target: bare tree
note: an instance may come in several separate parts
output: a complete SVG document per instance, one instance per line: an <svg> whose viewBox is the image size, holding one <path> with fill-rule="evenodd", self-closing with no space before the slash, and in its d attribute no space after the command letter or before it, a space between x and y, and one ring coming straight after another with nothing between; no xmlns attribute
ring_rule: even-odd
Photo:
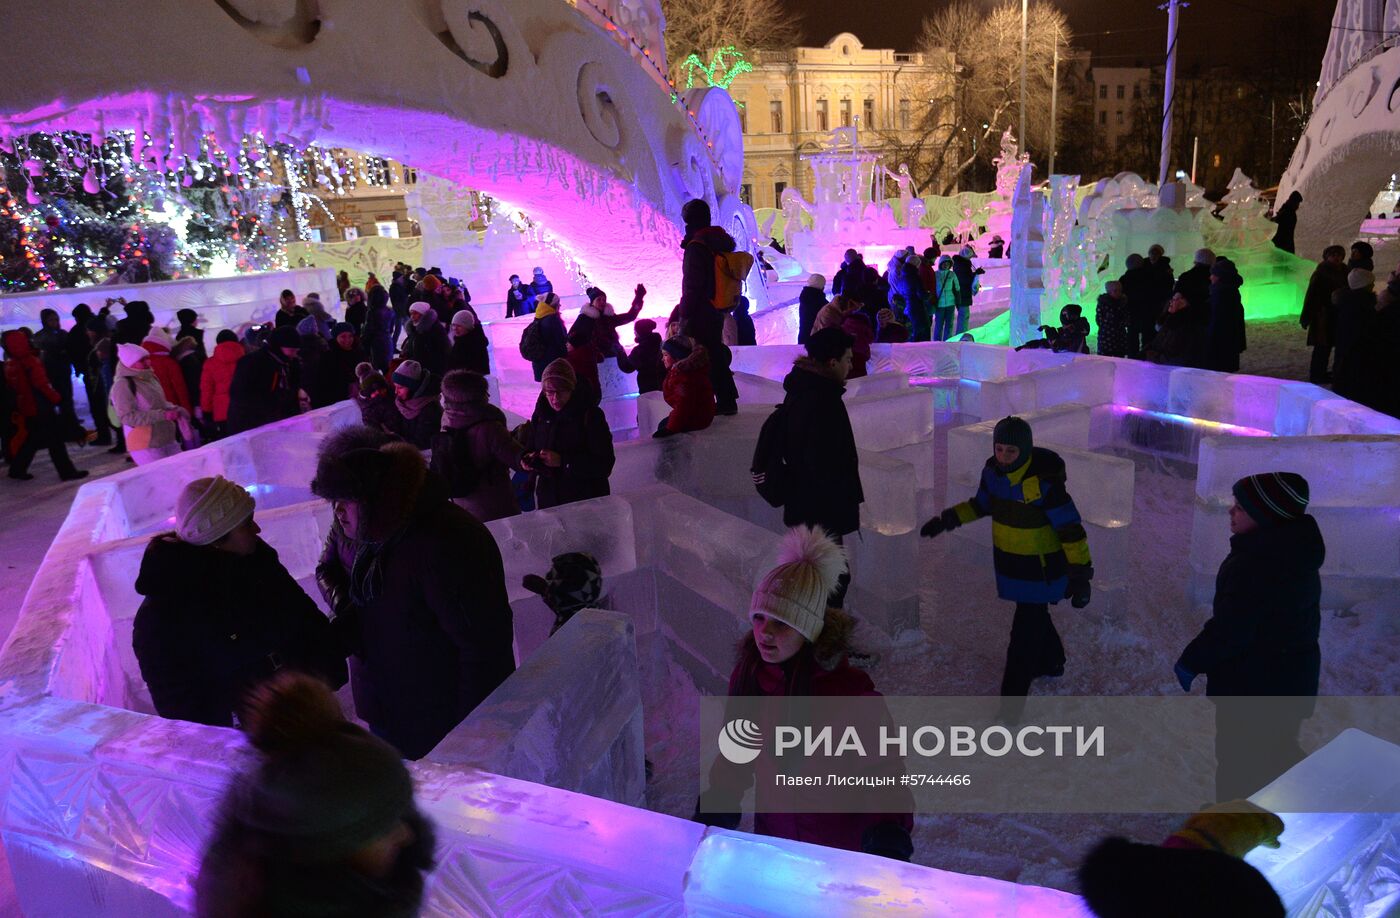
<svg viewBox="0 0 1400 918"><path fill-rule="evenodd" d="M745 56L761 43L764 48L779 49L791 47L796 43L800 18L788 10L780 0L660 0L666 20L665 40L668 59L673 67L678 67L687 56L694 53L706 60L715 49L733 45Z"/></svg>
<svg viewBox="0 0 1400 918"><path fill-rule="evenodd" d="M988 11L969 0L954 0L925 21L919 49L932 58L951 50L956 58L950 74L930 79L915 133L898 143L921 190L948 194L977 163L987 165L998 152L1000 134L1009 126L1015 134L1019 130L1021 54L1021 5L1005 0ZM1050 102L1054 53L1057 45L1061 56L1061 77L1066 75L1071 34L1064 16L1048 3L1034 3L1029 7L1027 65L1027 137L1019 140L1042 160L1050 142Z"/></svg>

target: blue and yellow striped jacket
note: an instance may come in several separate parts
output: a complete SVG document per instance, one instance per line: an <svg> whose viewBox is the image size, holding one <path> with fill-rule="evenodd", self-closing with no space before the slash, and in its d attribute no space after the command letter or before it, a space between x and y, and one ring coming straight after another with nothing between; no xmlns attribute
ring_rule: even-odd
<svg viewBox="0 0 1400 918"><path fill-rule="evenodd" d="M972 499L953 507L961 525L991 514L993 522L994 565L999 597L1015 602L1054 603L1065 598L1071 565L1087 567L1091 564L1087 538L1078 512L1066 489L1066 473L1063 459L1051 450L1033 447L1031 460L1009 473L1002 473L991 458L984 467L978 492Z"/></svg>

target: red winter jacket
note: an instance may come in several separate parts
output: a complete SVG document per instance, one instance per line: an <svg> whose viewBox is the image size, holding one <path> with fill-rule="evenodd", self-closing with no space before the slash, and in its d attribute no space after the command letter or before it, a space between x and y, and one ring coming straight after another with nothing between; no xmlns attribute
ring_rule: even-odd
<svg viewBox="0 0 1400 918"><path fill-rule="evenodd" d="M883 823L892 823L912 834L913 824L913 794L906 794L909 810L895 813L755 813L755 833L860 852L865 834L873 826ZM828 670L819 665L814 666L807 692L808 696L839 697L880 696L867 674L850 666L844 654L834 668ZM758 687L762 694L770 697L784 695L787 691L788 674L782 665L761 663L756 671ZM729 695L740 693L740 667L736 666L729 683ZM760 775L756 792L761 800L765 793Z"/></svg>
<svg viewBox="0 0 1400 918"><path fill-rule="evenodd" d="M852 350L852 365L847 379L867 376L867 364L871 356L871 343L876 339L868 315L858 310L844 316L840 328L854 339Z"/></svg>
<svg viewBox="0 0 1400 918"><path fill-rule="evenodd" d="M225 341L216 346L213 353L203 366L200 384L201 393L200 404L207 418L216 423L222 423L227 420L230 401L230 391L237 363L245 354L243 346L238 341Z"/></svg>
<svg viewBox="0 0 1400 918"><path fill-rule="evenodd" d="M8 441L8 448L13 457L30 435L29 421L37 416L39 408L35 392L56 406L62 398L50 383L42 362L34 353L28 337L22 330L14 329L3 333L0 339L8 356L4 363L5 384L13 395L15 410L12 415L13 432Z"/></svg>
<svg viewBox="0 0 1400 918"><path fill-rule="evenodd" d="M151 355L151 367L160 384L166 398L171 404L181 407L192 413L194 407L184 379L184 375L177 361L171 356L168 348L162 344L152 341L145 341L141 344Z"/></svg>
<svg viewBox="0 0 1400 918"><path fill-rule="evenodd" d="M709 359L705 348L697 344L690 355L672 366L663 381L662 389L665 400L672 408L666 428L672 433L702 430L710 426L716 413L716 404L709 374Z"/></svg>

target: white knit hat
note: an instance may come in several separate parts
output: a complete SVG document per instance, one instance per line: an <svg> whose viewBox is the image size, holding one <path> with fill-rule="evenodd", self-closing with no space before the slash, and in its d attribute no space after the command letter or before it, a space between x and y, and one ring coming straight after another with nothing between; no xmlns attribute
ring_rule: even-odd
<svg viewBox="0 0 1400 918"><path fill-rule="evenodd" d="M762 613L787 624L799 632L809 641L815 642L823 628L828 601L847 565L845 550L819 528L800 526L790 529L784 536L778 553L777 564L761 579L752 596L750 613Z"/></svg>
<svg viewBox="0 0 1400 918"><path fill-rule="evenodd" d="M132 369L138 362L151 356L150 352L141 345L128 343L117 344L117 354L120 364Z"/></svg>
<svg viewBox="0 0 1400 918"><path fill-rule="evenodd" d="M254 498L239 485L221 476L196 479L185 486L178 499L176 508L177 534L181 540L194 545L208 545L226 536L252 516L255 508Z"/></svg>
<svg viewBox="0 0 1400 918"><path fill-rule="evenodd" d="M174 340L168 331L162 327L157 325L152 327L142 342L152 342L163 346L168 350L173 348Z"/></svg>

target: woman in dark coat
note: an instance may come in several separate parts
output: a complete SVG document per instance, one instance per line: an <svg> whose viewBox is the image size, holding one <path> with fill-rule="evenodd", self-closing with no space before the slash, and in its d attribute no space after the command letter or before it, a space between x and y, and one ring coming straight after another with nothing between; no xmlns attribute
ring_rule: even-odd
<svg viewBox="0 0 1400 918"><path fill-rule="evenodd" d="M784 698L792 696L854 697L879 696L868 674L851 667L848 657L852 621L842 610L828 607L828 601L847 565L843 550L819 528L800 527L790 530L783 539L775 567L762 578L750 601L751 629L739 643L737 662L729 681L729 696ZM913 798L907 789L871 790L871 810L857 813L774 812L774 782L765 759L745 768L718 757L711 771L709 788L697 803L695 820L732 830L738 828L740 803L745 791L752 785L757 802L753 828L755 833L909 861L912 855Z"/></svg>
<svg viewBox="0 0 1400 918"><path fill-rule="evenodd" d="M1278 248L1292 254L1295 250L1294 236L1297 222L1297 210L1303 199L1300 193L1295 190L1290 195L1284 204L1280 206L1273 219L1277 226L1276 232L1273 238L1273 244Z"/></svg>
<svg viewBox="0 0 1400 918"><path fill-rule="evenodd" d="M400 363L393 373L391 381L395 391L395 402L400 418L396 432L410 443L422 450L431 448L432 439L441 427L440 380L411 358Z"/></svg>
<svg viewBox="0 0 1400 918"><path fill-rule="evenodd" d="M1325 546L1315 519L1305 513L1310 496L1308 482L1296 473L1274 472L1243 477L1232 486L1235 504L1230 511L1230 552L1218 571L1211 618L1185 649L1174 668L1178 680L1186 692L1197 675L1207 675L1207 696L1291 696L1297 701L1268 704L1217 703L1217 795L1222 801L1251 795L1303 757L1297 735L1301 720L1311 715L1320 679L1320 570L1325 558Z"/></svg>
<svg viewBox="0 0 1400 918"><path fill-rule="evenodd" d="M667 371L662 356L663 338L656 330L656 321L649 319L639 319L634 324L634 334L637 345L629 352L629 362L636 368L638 392L660 391Z"/></svg>
<svg viewBox="0 0 1400 918"><path fill-rule="evenodd" d="M525 458L526 469L532 473L536 505L540 509L608 495L610 491L608 480L615 462L611 433L602 411L585 399L574 396L578 381L569 363L563 359L554 361L543 373L542 390L529 426L528 453Z"/></svg>
<svg viewBox="0 0 1400 918"><path fill-rule="evenodd" d="M377 286L368 292L368 306L362 338L362 344L368 352L371 364L382 373L387 372L393 348L397 319L389 303L389 293L383 286Z"/></svg>
<svg viewBox="0 0 1400 918"><path fill-rule="evenodd" d="M449 344L446 329L438 317L437 312L426 303L421 301L409 304L410 321L406 338L401 348L401 356L406 360L414 360L439 379L445 373Z"/></svg>
<svg viewBox="0 0 1400 918"><path fill-rule="evenodd" d="M258 537L259 527L253 519L254 500L244 489L222 477L196 479L186 486L177 501L177 531L155 536L147 545L135 586L144 599L133 622L133 649L157 713L162 717L218 726L230 726L244 692L283 667L308 672L338 688L346 682L345 649L324 615L281 564L275 551Z"/></svg>
<svg viewBox="0 0 1400 918"><path fill-rule="evenodd" d="M1206 339L1206 369L1233 373L1239 371L1239 356L1246 348L1245 317L1240 292L1243 282L1234 265L1229 259L1222 257L1217 259L1210 269L1211 286L1209 295L1210 319Z"/></svg>
<svg viewBox="0 0 1400 918"><path fill-rule="evenodd" d="M524 333L536 336L537 350L528 355L536 381L540 381L545 368L555 360L565 357L568 351L567 342L567 330L559 313L561 304L557 295L550 292L537 302L534 320Z"/></svg>
<svg viewBox="0 0 1400 918"><path fill-rule="evenodd" d="M1346 251L1342 246L1334 245L1324 249L1323 258L1311 276L1304 297L1299 320L1302 327L1307 330L1307 343L1313 350L1308 381L1321 385L1330 381L1328 366L1334 342L1337 308L1334 295L1346 289L1348 270L1345 264Z"/></svg>
<svg viewBox="0 0 1400 918"><path fill-rule="evenodd" d="M1334 340L1336 351L1332 388L1337 395L1356 401L1364 397L1366 382L1365 362L1363 358L1363 346L1374 322L1377 297L1373 289L1374 275L1365 268L1352 268L1347 275L1347 289L1338 291Z"/></svg>
<svg viewBox="0 0 1400 918"><path fill-rule="evenodd" d="M798 331L797 344L805 345L818 312L828 303L824 290L826 283L824 276L812 273L799 295L798 314Z"/></svg>
<svg viewBox="0 0 1400 918"><path fill-rule="evenodd" d="M447 371L468 370L484 376L490 375L488 340L473 309L469 306L465 306L453 315L449 328L450 347L446 363Z"/></svg>
<svg viewBox="0 0 1400 918"><path fill-rule="evenodd" d="M333 504L335 518L315 576L353 655L349 669L356 712L374 732L412 760L426 755L514 671L512 616L500 550L484 525L449 500L440 477L430 472L419 450L368 428L352 426L323 440L312 491Z"/></svg>
<svg viewBox="0 0 1400 918"><path fill-rule="evenodd" d="M520 470L524 447L513 438L507 427L504 412L488 402L488 386L484 376L469 370L453 370L442 382L443 429L433 437L431 469L443 477L452 500L483 522L520 514L520 509L511 482L511 470Z"/></svg>
<svg viewBox="0 0 1400 918"><path fill-rule="evenodd" d="M351 397L352 387L357 381L356 367L368 359L364 351L359 347L353 326L348 321L334 325L332 340L327 351L321 354L316 369L314 378L308 380L307 391L311 398L313 409L333 404Z"/></svg>

